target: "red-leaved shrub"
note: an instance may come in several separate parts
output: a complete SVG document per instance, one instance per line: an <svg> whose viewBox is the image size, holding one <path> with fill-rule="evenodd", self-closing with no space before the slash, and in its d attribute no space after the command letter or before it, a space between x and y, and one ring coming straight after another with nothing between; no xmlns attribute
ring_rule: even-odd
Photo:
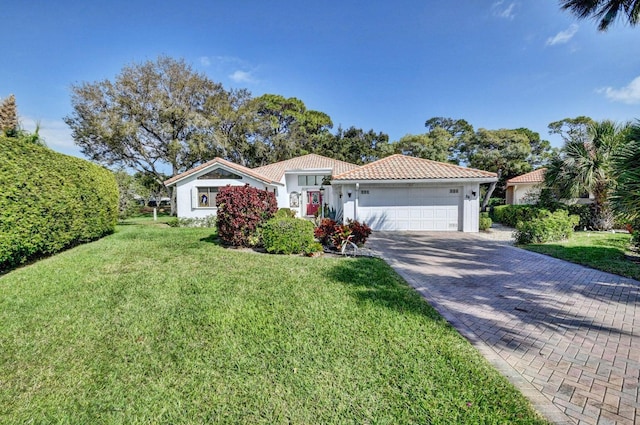
<svg viewBox="0 0 640 425"><path fill-rule="evenodd" d="M252 187L248 185L242 186L228 186L221 188L216 198L218 207L217 216L217 228L219 237L227 244L235 246L251 246L251 238L256 235L256 230L261 223L265 222L273 216L277 210L277 203L274 193Z"/></svg>
<svg viewBox="0 0 640 425"><path fill-rule="evenodd" d="M333 219L325 218L320 222L319 226L314 229L314 236L319 240L322 245L329 245L332 237L335 232L335 228L337 224Z"/></svg>
<svg viewBox="0 0 640 425"><path fill-rule="evenodd" d="M351 241L357 245L361 246L365 243L367 239L371 234L372 230L367 224L352 220L348 220L347 226L351 231L352 236Z"/></svg>
<svg viewBox="0 0 640 425"><path fill-rule="evenodd" d="M323 219L318 227L315 228L314 233L315 237L325 246L332 246L333 248L340 249L345 241L351 236L350 240L358 246L363 246L372 231L370 227L364 223L352 220L348 220L347 224L341 225L330 219Z"/></svg>

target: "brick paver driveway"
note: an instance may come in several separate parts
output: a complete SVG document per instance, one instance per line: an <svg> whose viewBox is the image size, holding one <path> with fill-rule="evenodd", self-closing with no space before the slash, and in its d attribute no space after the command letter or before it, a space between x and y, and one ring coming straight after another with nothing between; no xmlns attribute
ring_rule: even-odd
<svg viewBox="0 0 640 425"><path fill-rule="evenodd" d="M604 424L640 424L639 378L640 370L640 282L601 272L516 248L499 241L488 240L480 235L457 233L394 233L375 232L367 244L377 252L417 290L527 396L538 410L555 423Z"/></svg>

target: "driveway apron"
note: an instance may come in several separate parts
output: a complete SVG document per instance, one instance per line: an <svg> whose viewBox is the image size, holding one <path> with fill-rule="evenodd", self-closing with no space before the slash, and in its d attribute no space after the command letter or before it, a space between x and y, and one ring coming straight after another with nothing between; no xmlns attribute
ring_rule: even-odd
<svg viewBox="0 0 640 425"><path fill-rule="evenodd" d="M503 241L487 239L484 235L455 232L375 232L368 243L371 249L383 258L495 366L530 399L536 409L553 423L574 424L640 424L639 380L640 376L640 282L595 270L517 248Z"/></svg>

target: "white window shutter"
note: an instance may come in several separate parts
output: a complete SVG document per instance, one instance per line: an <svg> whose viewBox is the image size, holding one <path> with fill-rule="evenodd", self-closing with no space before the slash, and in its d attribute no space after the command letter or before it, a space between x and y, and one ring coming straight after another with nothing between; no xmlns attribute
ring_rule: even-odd
<svg viewBox="0 0 640 425"><path fill-rule="evenodd" d="M196 187L192 187L191 190L191 195L192 207L193 209L198 208L198 188Z"/></svg>

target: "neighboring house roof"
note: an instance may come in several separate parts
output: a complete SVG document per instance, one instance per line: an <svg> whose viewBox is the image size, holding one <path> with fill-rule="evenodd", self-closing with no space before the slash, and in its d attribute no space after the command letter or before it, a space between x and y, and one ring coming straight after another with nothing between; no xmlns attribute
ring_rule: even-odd
<svg viewBox="0 0 640 425"><path fill-rule="evenodd" d="M202 164L196 167L184 172L169 179L164 182L167 187L191 175L212 167L216 165L222 165L237 172L251 177L268 184L279 184L279 182L268 177L251 169L231 162L218 157L217 157L212 160Z"/></svg>
<svg viewBox="0 0 640 425"><path fill-rule="evenodd" d="M544 176L547 168L542 168L507 180L507 185L511 185L527 183L540 183L544 182Z"/></svg>
<svg viewBox="0 0 640 425"><path fill-rule="evenodd" d="M289 171L298 171L318 169L331 169L333 176L358 168L358 166L347 162L341 161L315 154L306 155L252 169L256 172L268 177L274 181L281 181L285 173Z"/></svg>
<svg viewBox="0 0 640 425"><path fill-rule="evenodd" d="M481 179L488 182L497 180L497 175L494 173L430 160L407 156L399 154L395 154L352 170L341 174L334 177L334 181L378 180L430 180L453 179Z"/></svg>

